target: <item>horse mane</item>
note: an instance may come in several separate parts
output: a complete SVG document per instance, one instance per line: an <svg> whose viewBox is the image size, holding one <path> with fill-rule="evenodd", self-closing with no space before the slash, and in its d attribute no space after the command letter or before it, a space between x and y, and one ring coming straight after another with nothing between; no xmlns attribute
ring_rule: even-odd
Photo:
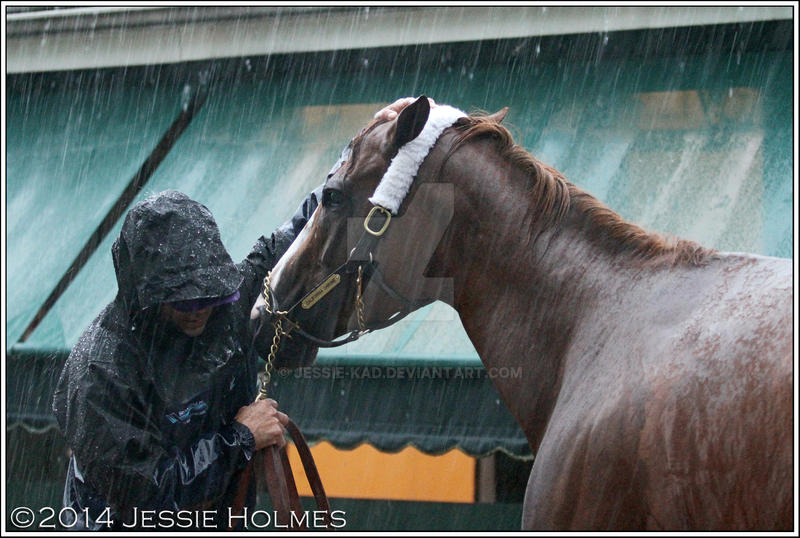
<svg viewBox="0 0 800 538"><path fill-rule="evenodd" d="M522 171L531 179L530 194L540 210L536 220L546 226L557 225L572 208L585 220L590 237L616 252L629 252L643 259L665 261L673 265L702 265L716 252L689 240L649 232L637 225L626 221L617 213L593 196L570 182L558 171L540 161L514 142L511 132L490 115L480 114L462 118L453 126L460 131L449 152L450 156L463 144L479 138L491 138L503 158Z"/></svg>

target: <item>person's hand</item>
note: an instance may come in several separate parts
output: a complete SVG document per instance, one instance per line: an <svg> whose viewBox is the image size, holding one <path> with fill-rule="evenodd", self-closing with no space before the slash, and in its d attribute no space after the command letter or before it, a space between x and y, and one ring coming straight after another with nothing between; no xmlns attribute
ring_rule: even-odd
<svg viewBox="0 0 800 538"><path fill-rule="evenodd" d="M287 415L277 410L277 402L271 399L264 399L240 408L234 419L249 428L254 437L256 450L275 444L280 448L284 446L286 442L284 437L285 427L289 420Z"/></svg>
<svg viewBox="0 0 800 538"><path fill-rule="evenodd" d="M380 119L388 121L393 119L407 106L416 101L417 98L413 97L406 97L397 100L393 103L387 106L375 113L374 119ZM428 98L431 109L437 105L432 98Z"/></svg>

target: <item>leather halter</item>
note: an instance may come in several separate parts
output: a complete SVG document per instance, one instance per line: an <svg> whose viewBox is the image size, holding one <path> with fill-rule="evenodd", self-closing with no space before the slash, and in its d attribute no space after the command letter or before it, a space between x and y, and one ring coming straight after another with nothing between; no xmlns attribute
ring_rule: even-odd
<svg viewBox="0 0 800 538"><path fill-rule="evenodd" d="M265 370L258 399L266 398L270 375L271 361L277 351L278 341L282 335L294 333L321 347L334 347L353 341L370 332L390 325L431 300L410 301L386 283L373 256L373 251L388 227L391 219L391 212L383 207L375 205L364 221L364 232L346 261L285 312L279 311L275 297L269 285L269 274L265 278L262 293L266 304L259 309L263 321L269 311L274 317L275 336ZM343 274L359 273L357 296L356 302L360 301L361 289L361 278L365 277L374 282L391 297L403 304L403 309L382 322L368 327L359 327L340 340L327 340L318 338L306 332L287 317L299 306L309 309L340 282ZM272 445L263 449L264 476L276 511L277 522L282 526L299 530L308 530L304 524L296 525L297 515L303 511L285 449ZM312 456L300 430L290 418L287 428L297 448L319 510L324 513L324 524L327 529L331 527L330 507ZM241 473L233 513L240 514L244 507L245 499L253 472L252 459ZM385 219L376 227L369 226L377 213ZM281 328L283 320L291 326L287 332ZM360 313L356 313L361 326ZM254 343L258 330L253 338ZM272 305L271 310L266 305Z"/></svg>
<svg viewBox="0 0 800 538"><path fill-rule="evenodd" d="M269 285L269 274L265 277L262 295L267 305L272 305L270 312L278 319L273 319L276 339L285 334L295 333L320 347L334 347L353 341L370 332L393 324L421 306L428 303L430 299L411 301L403 296L386 283L373 256L373 251L389 226L392 214L385 208L375 205L365 219L363 234L349 255L347 260L285 312L280 311L273 292ZM366 277L369 282L374 282L386 293L403 305L402 309L384 321L369 327L364 326L351 332L341 340L327 340L318 338L301 329L299 325L287 317L299 306L308 310L337 285L344 274L359 273L357 296L356 302L360 301L361 289L361 278ZM296 514L302 514L303 510L285 448L272 445L262 449L265 481L276 512L276 520L282 527L297 530L308 530L303 521L298 522ZM332 524L330 506L309 448L300 430L290 418L287 429L296 446L319 510L323 513L324 526L330 530ZM249 484L252 478L254 463L252 459L241 473L233 511L234 515L242 513ZM258 399L266 398L271 360L268 360ZM384 221L373 227L371 223L377 214ZM261 306L260 313L263 319L267 314L268 306ZM288 332L281 329L282 320L290 325ZM277 350L277 341L274 339L270 359ZM359 325L363 325L359 315Z"/></svg>
<svg viewBox="0 0 800 538"><path fill-rule="evenodd" d="M288 323L289 328L281 332L286 335L295 334L307 340L318 347L337 347L356 340L370 332L384 328L398 321L420 307L431 302L431 298L414 301L408 299L391 287L384 279L373 256L373 252L390 224L392 214L389 210L378 205L374 205L364 221L364 231L356 245L351 251L346 261L326 277L286 311L280 311L278 303L273 291L269 285L269 276L264 279L264 285L261 293L266 303L272 306L271 310L274 316ZM339 284L343 275L353 274L361 270L366 281L377 284L387 295L403 305L400 310L385 320L370 326L361 326L338 340L332 339L323 339L310 334L301 328L299 324L290 319L289 315L299 307L307 310ZM261 316L266 316L267 307L260 307ZM383 221L373 225L371 223L382 217ZM357 302L360 298L361 290L357 290Z"/></svg>

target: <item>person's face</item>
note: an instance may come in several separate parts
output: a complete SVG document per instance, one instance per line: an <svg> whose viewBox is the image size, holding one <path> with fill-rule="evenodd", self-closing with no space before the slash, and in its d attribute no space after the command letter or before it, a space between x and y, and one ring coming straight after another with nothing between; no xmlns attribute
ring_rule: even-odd
<svg viewBox="0 0 800 538"><path fill-rule="evenodd" d="M161 318L170 321L176 325L180 330L189 336L195 337L203 333L209 318L215 307L209 307L199 310L191 312L184 312L177 310L168 304L161 305Z"/></svg>

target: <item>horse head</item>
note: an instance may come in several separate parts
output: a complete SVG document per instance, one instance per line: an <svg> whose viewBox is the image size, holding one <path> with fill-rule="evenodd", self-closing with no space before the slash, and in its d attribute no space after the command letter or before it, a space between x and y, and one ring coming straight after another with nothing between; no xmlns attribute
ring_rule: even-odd
<svg viewBox="0 0 800 538"><path fill-rule="evenodd" d="M430 278L426 272L436 265L437 246L445 239L453 212L453 185L448 183L436 183L437 171L447 160L446 151L435 141L448 125L435 134L420 169L411 171L405 193L390 192L388 201L375 202L379 185L402 148L417 140L431 117L431 109L427 97L423 96L403 109L394 120L376 119L369 124L351 142L326 180L319 205L305 227L275 266L267 279L264 292L252 309L251 318L270 313L273 323L281 321L281 344L277 366L301 366L314 361L318 347L328 347L351 341L366 333L389 325L414 310L439 299L447 300L453 289L444 278Z"/></svg>

